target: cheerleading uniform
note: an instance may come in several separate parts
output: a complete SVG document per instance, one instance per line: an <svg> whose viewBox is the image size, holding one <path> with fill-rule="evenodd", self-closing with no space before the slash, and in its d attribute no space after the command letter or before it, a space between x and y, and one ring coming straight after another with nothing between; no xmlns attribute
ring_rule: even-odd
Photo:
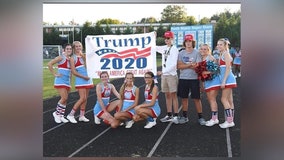
<svg viewBox="0 0 284 160"><path fill-rule="evenodd" d="M99 84L101 87L101 95L104 106L107 108L109 104L111 92L111 85L108 83L106 87L103 83L99 83L98 85L97 83L97 87ZM94 115L98 116L99 117L102 113L103 115L103 112L99 102L98 103L98 99L93 109Z"/></svg>
<svg viewBox="0 0 284 160"><path fill-rule="evenodd" d="M69 59L64 55L62 55L62 59L63 58L59 63L58 61L58 71L56 72L62 76L56 76L54 80L54 88L65 88L69 90L71 89L71 84L70 86L71 78L70 62Z"/></svg>
<svg viewBox="0 0 284 160"><path fill-rule="evenodd" d="M74 60L76 71L80 74L86 76L88 76L87 73L86 67L85 67L83 58L78 56L74 55ZM92 88L94 87L93 82L91 78L88 80L82 79L84 78L78 77L76 75L75 80L75 87L76 89L85 88Z"/></svg>
<svg viewBox="0 0 284 160"><path fill-rule="evenodd" d="M235 78L233 73L231 69L231 68L230 66L230 71L225 84L225 88L233 88L237 87L236 79ZM226 65L224 60L224 56L223 54L219 60L220 72L219 78L220 77L221 82L222 84L222 80L224 79L224 77L226 70Z"/></svg>
<svg viewBox="0 0 284 160"><path fill-rule="evenodd" d="M135 101L135 94L136 86L134 86L133 85L132 90L124 90L124 98L122 107L121 111L122 111L126 110L129 106L133 105ZM130 114L131 118L132 118L132 117L135 113L135 111L133 107L132 109L131 109L127 111L126 112Z"/></svg>
<svg viewBox="0 0 284 160"><path fill-rule="evenodd" d="M153 104L155 105L151 107L152 115L153 113L153 118L156 118L160 115L161 111L158 101L158 95L157 95L155 104ZM146 87L147 89L147 85L146 85L144 93L145 101L145 103L150 103L152 99L152 93L150 93L150 89L147 90Z"/></svg>
<svg viewBox="0 0 284 160"><path fill-rule="evenodd" d="M207 93L208 92L211 90L216 90L220 89L221 81L219 76L215 76L212 80L205 80L204 83L204 89ZM206 62L210 60L208 55L205 60Z"/></svg>
<svg viewBox="0 0 284 160"><path fill-rule="evenodd" d="M236 65L240 66L241 64L241 49L239 52L235 52L235 57L233 63L235 65Z"/></svg>

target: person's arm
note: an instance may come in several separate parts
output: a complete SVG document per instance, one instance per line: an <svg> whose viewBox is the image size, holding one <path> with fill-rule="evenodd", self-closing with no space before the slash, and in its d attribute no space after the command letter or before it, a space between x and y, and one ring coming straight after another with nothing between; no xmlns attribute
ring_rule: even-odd
<svg viewBox="0 0 284 160"><path fill-rule="evenodd" d="M56 73L53 68L53 65L59 62L63 59L61 56L58 56L56 57L50 61L49 61L47 65L51 73L56 77L58 77L62 75L57 73Z"/></svg>
<svg viewBox="0 0 284 160"><path fill-rule="evenodd" d="M106 107L105 105L104 107L104 104L102 100L101 91L101 87L100 83L96 85L97 102L98 101L99 102L101 109L105 112L107 112Z"/></svg>
<svg viewBox="0 0 284 160"><path fill-rule="evenodd" d="M135 91L135 99L133 105L129 106L126 110L128 110L132 109L136 106L138 105L139 97L139 88L136 88Z"/></svg>
<svg viewBox="0 0 284 160"><path fill-rule="evenodd" d="M113 84L110 84L112 92L118 99L121 99L121 97L117 90L116 89Z"/></svg>
<svg viewBox="0 0 284 160"><path fill-rule="evenodd" d="M177 65L177 69L181 69L194 68L194 63L183 63L182 61L178 60Z"/></svg>
<svg viewBox="0 0 284 160"><path fill-rule="evenodd" d="M158 93L158 88L155 84L154 86L151 93L152 93L152 98L150 103L146 103L140 104L140 107L144 108L149 107L151 107L155 105Z"/></svg>
<svg viewBox="0 0 284 160"><path fill-rule="evenodd" d="M225 72L223 79L221 83L221 87L224 88L225 88L225 86L228 76L230 72L231 66L231 57L229 53L228 52L224 54L224 58L226 67Z"/></svg>
<svg viewBox="0 0 284 160"><path fill-rule="evenodd" d="M76 71L74 57L71 57L70 60L70 65L72 74L78 77L82 78L86 80L89 80L90 78L86 76L81 75L81 74Z"/></svg>
<svg viewBox="0 0 284 160"><path fill-rule="evenodd" d="M156 46L156 52L161 53L159 54L164 54L166 49L166 46Z"/></svg>

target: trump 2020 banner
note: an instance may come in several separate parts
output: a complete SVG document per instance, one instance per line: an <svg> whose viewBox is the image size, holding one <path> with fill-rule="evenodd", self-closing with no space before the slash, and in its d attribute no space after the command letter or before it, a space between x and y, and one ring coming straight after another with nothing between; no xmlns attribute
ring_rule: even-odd
<svg viewBox="0 0 284 160"><path fill-rule="evenodd" d="M135 77L143 77L145 72L152 71L156 75L157 70L156 65L156 37L154 31L149 33L140 34L122 35L89 35L85 38L86 50L86 64L88 76L92 78L100 78L99 76L102 71L107 71L111 78L117 78L124 77L127 72L132 72Z"/></svg>

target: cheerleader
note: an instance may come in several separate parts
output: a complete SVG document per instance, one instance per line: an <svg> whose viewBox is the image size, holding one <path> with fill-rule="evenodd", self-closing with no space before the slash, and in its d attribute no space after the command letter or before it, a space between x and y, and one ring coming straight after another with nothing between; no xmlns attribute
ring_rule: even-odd
<svg viewBox="0 0 284 160"><path fill-rule="evenodd" d="M63 48L63 53L50 61L47 64L50 71L55 77L54 82L54 87L58 92L61 98L60 99L57 104L55 113L53 111L53 116L56 123L60 123L62 122L67 124L68 120L64 118L65 111L67 103L68 95L70 91L71 87L70 83L71 79L70 62L70 57L72 54L72 45L70 44L65 44ZM57 72L54 71L53 66L53 65L57 63L58 64L58 68Z"/></svg>
<svg viewBox="0 0 284 160"><path fill-rule="evenodd" d="M218 116L218 106L216 100L217 95L220 88L221 83L220 79L218 75L218 69L219 67L217 62L213 55L211 55L211 50L208 44L202 44L200 47L200 53L202 57L202 61L205 61L207 65L208 65L210 61L214 67L212 67L213 71L203 71L202 75L206 75L206 77L211 77L211 79L206 80L202 83L203 85L204 91L206 92L207 98L209 102L211 110L211 118L208 122L207 120L205 126L212 126L219 123ZM210 66L206 67L208 68ZM215 74L214 72L215 70Z"/></svg>
<svg viewBox="0 0 284 160"><path fill-rule="evenodd" d="M115 128L119 126L122 122L126 121L125 129L126 128L131 128L134 123L133 119L132 121L133 116L135 113L134 107L138 105L139 95L139 88L138 88L133 84L134 80L134 76L133 73L129 72L125 74L125 81L123 85L122 85L120 89L120 93L121 99L118 111L114 115L115 119L114 123L111 124L112 128Z"/></svg>
<svg viewBox="0 0 284 160"><path fill-rule="evenodd" d="M108 112L110 112L116 109L119 103L119 100L117 100L110 102L110 97L112 93L119 99L120 99L120 96L113 84L109 83L109 76L108 72L104 71L100 73L100 76L101 82L96 85L96 90L97 100L95 105L93 109L94 116L94 120L95 124L101 124L101 119L103 119L105 123L110 124L111 124L114 119L114 117Z"/></svg>
<svg viewBox="0 0 284 160"><path fill-rule="evenodd" d="M76 118L75 120L74 115L78 108L80 108L80 110L79 121L86 122L90 122L88 121L90 120L85 117L85 110L89 93L89 90L94 87L92 79L87 75L86 63L86 59L85 54L82 53L83 48L81 42L77 41L74 41L72 45L74 50L74 55L70 58L70 62L72 74L76 75L75 80L75 87L79 93L79 99L74 105L70 113L68 114L67 119L72 123L77 123Z"/></svg>
<svg viewBox="0 0 284 160"><path fill-rule="evenodd" d="M145 102L139 105L134 108L136 113L135 114L133 117L133 119L135 122L145 120L147 119L147 124L143 127L147 129L151 128L156 125L156 118L160 115L161 111L158 100L158 96L159 90L157 85L155 85L154 76L153 72L149 72L151 71L147 72L146 72L144 76L145 82L146 84L144 94L145 98Z"/></svg>
<svg viewBox="0 0 284 160"><path fill-rule="evenodd" d="M226 128L235 126L234 121L234 108L232 92L232 88L238 87L237 86L236 80L235 78L231 68L232 60L233 60L229 52L229 44L230 42L226 39L223 38L218 40L217 45L220 54L219 63L220 69L220 73L219 78L220 76L221 83L220 88L221 86L222 92L221 101L225 110L226 119L224 123L218 125L222 128Z"/></svg>

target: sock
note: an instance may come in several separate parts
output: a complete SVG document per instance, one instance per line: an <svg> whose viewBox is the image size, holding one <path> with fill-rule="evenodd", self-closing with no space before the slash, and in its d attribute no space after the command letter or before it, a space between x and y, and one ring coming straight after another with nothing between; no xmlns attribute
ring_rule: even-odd
<svg viewBox="0 0 284 160"><path fill-rule="evenodd" d="M149 116L148 118L147 116L147 121L150 122L154 122L154 119L153 118Z"/></svg>
<svg viewBox="0 0 284 160"><path fill-rule="evenodd" d="M70 116L74 116L74 115L76 111L73 107L71 111L69 114Z"/></svg>
<svg viewBox="0 0 284 160"><path fill-rule="evenodd" d="M212 118L210 119L214 120L218 119L218 111L212 111Z"/></svg>
<svg viewBox="0 0 284 160"><path fill-rule="evenodd" d="M85 109L81 109L80 112L80 117L84 116L85 112Z"/></svg>
<svg viewBox="0 0 284 160"><path fill-rule="evenodd" d="M202 118L202 113L198 113L198 117L199 119Z"/></svg>
<svg viewBox="0 0 284 160"><path fill-rule="evenodd" d="M231 109L225 109L225 114L227 118L226 121L230 123L233 122L232 112Z"/></svg>
<svg viewBox="0 0 284 160"><path fill-rule="evenodd" d="M64 115L65 113L66 106L61 104L58 102L56 109L56 114L59 115Z"/></svg>
<svg viewBox="0 0 284 160"><path fill-rule="evenodd" d="M169 117L172 116L172 112L168 112L167 114Z"/></svg>
<svg viewBox="0 0 284 160"><path fill-rule="evenodd" d="M232 116L234 119L234 109L231 109Z"/></svg>
<svg viewBox="0 0 284 160"><path fill-rule="evenodd" d="M174 117L177 117L178 115L178 113L174 113Z"/></svg>
<svg viewBox="0 0 284 160"><path fill-rule="evenodd" d="M185 117L186 119L187 115L187 111L183 111L183 117Z"/></svg>

